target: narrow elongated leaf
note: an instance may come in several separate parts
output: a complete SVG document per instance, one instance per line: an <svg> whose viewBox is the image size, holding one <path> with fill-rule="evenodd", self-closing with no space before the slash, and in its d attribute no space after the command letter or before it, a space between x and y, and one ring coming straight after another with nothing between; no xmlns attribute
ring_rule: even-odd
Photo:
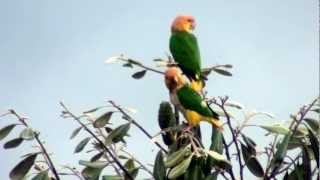
<svg viewBox="0 0 320 180"><path fill-rule="evenodd" d="M99 153L93 156L90 160L92 162L94 162L100 159L104 154L104 152L99 152Z"/></svg>
<svg viewBox="0 0 320 180"><path fill-rule="evenodd" d="M78 153L82 151L86 145L87 145L91 138L89 137L86 138L81 141L80 142L76 147L74 153Z"/></svg>
<svg viewBox="0 0 320 180"><path fill-rule="evenodd" d="M164 163L162 151L159 151L157 154L154 164L153 175L155 179L156 180L166 180L166 169Z"/></svg>
<svg viewBox="0 0 320 180"><path fill-rule="evenodd" d="M33 140L35 136L35 132L30 128L26 128L20 133L20 137L24 139L25 140Z"/></svg>
<svg viewBox="0 0 320 180"><path fill-rule="evenodd" d="M290 131L289 128L288 128L285 126L281 124L275 124L271 125L260 125L260 127L270 132L270 133L281 134L285 135Z"/></svg>
<svg viewBox="0 0 320 180"><path fill-rule="evenodd" d="M17 147L18 146L23 142L23 138L19 138L21 137L17 138L16 138L9 141L5 143L3 147L5 148L3 149L8 149Z"/></svg>
<svg viewBox="0 0 320 180"><path fill-rule="evenodd" d="M199 160L193 159L190 164L188 169L184 175L184 179L196 180L200 180L205 178L205 176L203 172L203 168L201 166L199 162Z"/></svg>
<svg viewBox="0 0 320 180"><path fill-rule="evenodd" d="M96 128L101 128L105 126L109 121L113 113L114 112L108 112L106 113L105 113L98 118L94 121L93 126Z"/></svg>
<svg viewBox="0 0 320 180"><path fill-rule="evenodd" d="M139 168L134 168L129 170L128 169L129 173L134 180L138 174L139 170ZM127 176L126 177L127 179Z"/></svg>
<svg viewBox="0 0 320 180"><path fill-rule="evenodd" d="M304 179L309 180L313 179L312 178L311 160L309 156L309 154L306 146L304 147L303 148L302 157L303 161L302 159L302 165L304 169L305 175Z"/></svg>
<svg viewBox="0 0 320 180"><path fill-rule="evenodd" d="M191 162L193 156L191 154L189 157L184 160L172 169L171 170L168 175L169 180L170 179L174 179L180 176L185 173L189 166Z"/></svg>
<svg viewBox="0 0 320 180"><path fill-rule="evenodd" d="M247 146L247 148L250 154L255 156L256 154L256 150L255 148L256 144L252 139L248 137L243 134L242 133L242 137Z"/></svg>
<svg viewBox="0 0 320 180"><path fill-rule="evenodd" d="M218 174L220 174L216 172L216 173L209 174L205 179L206 180L217 180Z"/></svg>
<svg viewBox="0 0 320 180"><path fill-rule="evenodd" d="M16 125L17 124L12 124L7 126L6 126L1 129L0 130L0 140L4 139L12 130Z"/></svg>
<svg viewBox="0 0 320 180"><path fill-rule="evenodd" d="M74 129L70 137L70 139L72 139L78 135L82 128L83 127L79 127L75 129Z"/></svg>
<svg viewBox="0 0 320 180"><path fill-rule="evenodd" d="M81 160L80 159L79 164L87 167L96 168L103 168L107 166L108 164L108 162L104 161L96 161L94 162Z"/></svg>
<svg viewBox="0 0 320 180"><path fill-rule="evenodd" d="M11 180L20 180L24 178L25 176L29 171L34 164L35 160L36 160L37 154L34 154L27 157L17 164L11 171L9 175Z"/></svg>
<svg viewBox="0 0 320 180"><path fill-rule="evenodd" d="M124 136L126 136L130 128L130 124L132 123L127 123L122 125L121 125L114 129L108 136L105 141L107 145L108 144L109 144L113 142L113 143L117 143L123 140Z"/></svg>
<svg viewBox="0 0 320 180"><path fill-rule="evenodd" d="M264 171L262 166L259 162L256 157L251 157L246 161L246 165L252 174L253 174L257 177L263 177L264 175Z"/></svg>
<svg viewBox="0 0 320 180"><path fill-rule="evenodd" d="M44 171L43 171L39 173L35 176L31 179L33 180L50 180L48 173L48 170Z"/></svg>
<svg viewBox="0 0 320 180"><path fill-rule="evenodd" d="M123 67L133 68L133 67L132 63L127 63L123 64Z"/></svg>
<svg viewBox="0 0 320 180"><path fill-rule="evenodd" d="M176 124L176 122L174 114L171 106L169 102L162 102L160 105L158 113L158 123L161 129L166 129L170 127L174 127ZM164 132L166 133L162 134L162 138L164 143L169 146L172 144L173 144L175 138L174 137L175 133L171 132Z"/></svg>
<svg viewBox="0 0 320 180"><path fill-rule="evenodd" d="M226 160L224 156L223 155L212 150L205 150L205 151L209 156L218 161L225 161Z"/></svg>
<svg viewBox="0 0 320 180"><path fill-rule="evenodd" d="M135 79L140 79L145 76L145 75L147 71L145 70L141 70L143 71L139 71L133 74L132 77Z"/></svg>
<svg viewBox="0 0 320 180"><path fill-rule="evenodd" d="M305 118L304 120L309 126L313 131L314 129L314 132L319 133L319 131L320 121L315 119L309 118Z"/></svg>
<svg viewBox="0 0 320 180"><path fill-rule="evenodd" d="M183 159L191 154L191 149L189 147L185 147L185 148L180 149L177 151L170 154L169 155L166 159L165 163L165 167L172 167L179 163L183 160L185 160Z"/></svg>
<svg viewBox="0 0 320 180"><path fill-rule="evenodd" d="M302 165L298 164L293 171L289 174L288 179L291 180L305 180L304 177L305 172L304 171L304 167Z"/></svg>
<svg viewBox="0 0 320 180"><path fill-rule="evenodd" d="M308 127L309 137L310 141L312 150L314 154L314 157L317 159L318 156L319 158L319 142L317 138L309 128ZM315 162L317 162L317 166L319 169L319 162L318 160Z"/></svg>
<svg viewBox="0 0 320 180"><path fill-rule="evenodd" d="M275 154L273 159L272 160L272 167L278 167L282 162L287 152L287 148L289 143L289 141L292 135L290 134L292 133L289 133L285 135L278 147Z"/></svg>
<svg viewBox="0 0 320 180"><path fill-rule="evenodd" d="M102 170L104 169L102 168L97 168L87 167L83 169L81 173L85 179L92 180L99 180L100 175Z"/></svg>
<svg viewBox="0 0 320 180"><path fill-rule="evenodd" d="M226 76L232 76L232 72L231 74L229 71L221 69L215 68L212 69L212 70L219 74Z"/></svg>

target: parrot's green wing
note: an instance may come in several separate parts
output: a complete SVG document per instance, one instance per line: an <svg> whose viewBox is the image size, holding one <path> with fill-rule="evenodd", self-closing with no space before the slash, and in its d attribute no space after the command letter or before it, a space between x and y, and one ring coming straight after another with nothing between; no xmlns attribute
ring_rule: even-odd
<svg viewBox="0 0 320 180"><path fill-rule="evenodd" d="M201 62L200 53L196 37L192 34L187 32L176 32L171 35L169 48L174 59L185 74L190 78L194 79L198 79L196 76L200 77L201 73Z"/></svg>
<svg viewBox="0 0 320 180"><path fill-rule="evenodd" d="M190 87L189 86L188 84L177 90L177 96L179 101L183 107L187 110L191 110L196 112L206 117L212 117L217 118L218 116L216 113L211 110L211 109L198 93Z"/></svg>

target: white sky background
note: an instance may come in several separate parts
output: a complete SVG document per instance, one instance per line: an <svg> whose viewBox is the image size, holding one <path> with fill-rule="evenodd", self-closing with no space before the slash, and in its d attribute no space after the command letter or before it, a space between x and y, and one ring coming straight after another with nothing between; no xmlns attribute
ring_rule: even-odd
<svg viewBox="0 0 320 180"><path fill-rule="evenodd" d="M203 65L232 64L234 76L230 78L211 74L207 87L210 96L227 95L240 102L248 108L272 112L277 116L275 122L288 120L290 113L296 112L301 105L309 102L319 94L318 1L293 0L279 1L274 0L262 1L246 0L240 1L228 0L181 2L183 1L127 1L121 0L116 2L106 1L45 1L1 0L0 5L0 83L0 112L12 107L31 118L30 122L31 126L41 131L41 138L47 142L46 146L53 155L54 162L58 164L76 164L83 154L74 155L73 151L78 141L87 136L84 132L76 139L71 141L68 139L73 129L77 127L75 122L66 120L59 117L61 109L57 103L62 99L73 110L78 113L104 103L109 98L120 104L136 108L140 111L134 117L153 134L159 131L156 118L159 103L169 98L161 77L150 72L144 79L137 81L130 77L134 71L122 68L120 64L107 65L102 62L111 56L123 53L148 65L154 65L152 59L165 56L168 51L168 42L171 22L177 14L185 13L194 15L197 22L196 34L201 50ZM136 128L131 128L128 148L142 161L152 163L158 149ZM29 152L31 144L26 142L20 148L9 150L0 149L0 179L7 179L9 172L18 161L23 153ZM249 135L259 142L264 138L265 131L255 128L245 130ZM203 124L205 135L204 142L210 138L209 125ZM0 118L1 127L15 120L12 118ZM265 117L254 121L259 124L272 122ZM19 131L15 131L6 140L16 137ZM114 118L114 122L121 118ZM1 147L5 141L1 141Z"/></svg>

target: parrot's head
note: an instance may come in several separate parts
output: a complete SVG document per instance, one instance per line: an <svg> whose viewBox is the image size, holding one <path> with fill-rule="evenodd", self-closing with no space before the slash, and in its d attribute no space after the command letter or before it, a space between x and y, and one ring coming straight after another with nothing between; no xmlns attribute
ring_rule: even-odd
<svg viewBox="0 0 320 180"><path fill-rule="evenodd" d="M194 17L193 17L189 15L178 15L174 20L171 27L171 31L174 32L187 32L191 33L195 28L195 26L196 26Z"/></svg>
<svg viewBox="0 0 320 180"><path fill-rule="evenodd" d="M170 67L165 73L165 83L170 92L172 92L180 88L186 83L184 78L180 69L176 67Z"/></svg>

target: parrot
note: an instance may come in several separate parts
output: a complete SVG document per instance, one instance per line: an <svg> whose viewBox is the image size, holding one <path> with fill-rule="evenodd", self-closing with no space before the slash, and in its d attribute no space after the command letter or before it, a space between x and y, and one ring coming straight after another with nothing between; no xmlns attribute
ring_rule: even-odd
<svg viewBox="0 0 320 180"><path fill-rule="evenodd" d="M200 121L204 121L208 122L213 125L216 129L222 130L222 123L219 119L218 114L211 109L209 105L205 102L202 96L188 84L180 69L176 67L170 67L165 73L165 84L169 91L170 95L170 100L172 104L178 108L188 122L189 128L195 127L195 126L199 125Z"/></svg>
<svg viewBox="0 0 320 180"><path fill-rule="evenodd" d="M174 60L177 64L177 65L187 77L190 81L191 87L198 92L202 90L204 86L204 79L201 74L201 62L200 53L198 45L196 36L192 32L195 28L195 21L194 17L187 15L178 15L174 20L171 26L171 34L169 42L169 48Z"/></svg>

